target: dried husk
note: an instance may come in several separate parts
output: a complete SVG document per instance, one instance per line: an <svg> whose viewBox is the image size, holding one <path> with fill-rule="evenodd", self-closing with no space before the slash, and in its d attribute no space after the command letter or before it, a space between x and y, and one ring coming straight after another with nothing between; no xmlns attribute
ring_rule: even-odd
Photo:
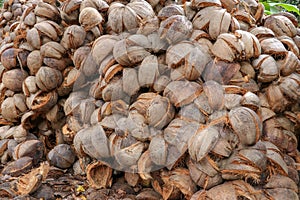
<svg viewBox="0 0 300 200"><path fill-rule="evenodd" d="M27 130L22 127L22 125L19 125L19 127L18 125L14 131L13 137L15 141L19 143L23 142L28 139L28 137L29 135Z"/></svg>
<svg viewBox="0 0 300 200"><path fill-rule="evenodd" d="M107 2L103 0L98 1L94 0L89 0L81 2L80 6L80 10L84 9L86 7L91 7L95 8L101 12L104 12L108 10L109 6Z"/></svg>
<svg viewBox="0 0 300 200"><path fill-rule="evenodd" d="M268 159L269 163L270 161L272 165L271 166L272 168L276 168L278 171L278 173L280 173L284 175L286 175L288 174L288 170L286 162L283 159L283 157L279 149L273 143L266 141L264 141L264 143L266 147L267 150L266 155Z"/></svg>
<svg viewBox="0 0 300 200"><path fill-rule="evenodd" d="M98 161L88 165L86 171L87 177L87 181L88 181L90 186L96 189L111 187L112 183L112 169L104 163Z"/></svg>
<svg viewBox="0 0 300 200"><path fill-rule="evenodd" d="M190 199L192 195L196 192L196 186L194 182L192 180L187 169L182 168L178 168L168 173L170 174L163 175L162 178L165 183L165 187L169 185L169 186L178 188L183 195L184 193L185 198Z"/></svg>
<svg viewBox="0 0 300 200"><path fill-rule="evenodd" d="M171 81L167 86L164 91L164 96L166 96L175 107L180 107L186 105L190 103L195 99L196 99L199 94L201 93L202 89L201 85L194 82L184 81Z"/></svg>
<svg viewBox="0 0 300 200"><path fill-rule="evenodd" d="M262 133L262 123L259 117L255 112L248 108L244 107L238 107L233 109L228 113L229 121L233 129L238 136L240 140L240 143L244 145L252 145L256 143L259 139Z"/></svg>
<svg viewBox="0 0 300 200"><path fill-rule="evenodd" d="M170 169L187 150L188 148L188 142L192 136L196 133L199 126L197 122L190 122L177 118L173 119L168 126L164 131L164 138L168 144L168 160L167 162L169 166L168 166Z"/></svg>
<svg viewBox="0 0 300 200"><path fill-rule="evenodd" d="M98 124L91 126L91 127L80 130L75 136L74 141L74 145L76 152L80 155L84 154L83 153L87 154L93 158L100 159L100 160L110 156L110 152L108 146L108 140L104 131L101 125L98 122Z"/></svg>
<svg viewBox="0 0 300 200"><path fill-rule="evenodd" d="M261 51L264 51L263 43L259 43L258 39L252 34L248 32L240 30L236 30L233 34L227 33L223 33L219 35L218 34L217 40L213 46L211 50L214 55L222 60L223 60L231 62L235 60L248 60L249 58L253 58L258 57L261 53ZM266 53L268 52L263 52Z"/></svg>
<svg viewBox="0 0 300 200"><path fill-rule="evenodd" d="M84 42L86 35L86 33L83 27L76 25L71 25L66 29L62 38L61 41L62 46L67 49L75 49L81 46Z"/></svg>
<svg viewBox="0 0 300 200"><path fill-rule="evenodd" d="M96 75L98 75L97 70L98 70L98 66L94 59L95 58L93 58L91 53L90 52L87 56L87 57L83 62L81 68L82 71L85 76L88 77Z"/></svg>
<svg viewBox="0 0 300 200"><path fill-rule="evenodd" d="M194 182L199 186L205 189L209 189L221 183L223 179L222 178L221 176L213 167L207 160L208 159L204 159L198 163L192 160L189 160L188 165L190 175Z"/></svg>
<svg viewBox="0 0 300 200"><path fill-rule="evenodd" d="M54 20L54 21L58 21L60 17L59 11L57 7L44 2L39 2L36 7L34 11L35 15L42 17L43 17Z"/></svg>
<svg viewBox="0 0 300 200"><path fill-rule="evenodd" d="M34 29L35 27L38 31L40 35L40 36L44 36L44 38L41 38L42 43L44 44L45 42L42 40L46 38L54 41L58 40L58 38L62 32L61 31L59 25L52 21L42 21L34 25Z"/></svg>
<svg viewBox="0 0 300 200"><path fill-rule="evenodd" d="M228 84L229 82L234 76L241 68L241 65L238 63L233 63L221 61L211 60L211 61L207 63L204 70L202 74L203 79L206 81L213 80L221 84Z"/></svg>
<svg viewBox="0 0 300 200"><path fill-rule="evenodd" d="M151 139L151 141L149 147L151 161L155 163L156 165L160 165L162 166L166 164L167 158L167 144L163 137L160 135L158 135Z"/></svg>
<svg viewBox="0 0 300 200"><path fill-rule="evenodd" d="M150 157L150 150L146 150L141 156L139 159L138 164L138 168L139 176L140 176L142 180L148 180L152 179L152 178L150 173L153 169L152 161Z"/></svg>
<svg viewBox="0 0 300 200"><path fill-rule="evenodd" d="M40 90L41 91L39 91L33 95L32 94L29 98L29 103L28 107L37 112L43 112L47 111L53 107L57 102L58 98L58 94L54 91L48 92L44 92Z"/></svg>
<svg viewBox="0 0 300 200"><path fill-rule="evenodd" d="M18 179L17 186L18 191L17 189L18 194L22 195L31 194L34 192L41 186L43 180L44 181L45 180L48 174L50 166L48 163L41 163L40 167L34 169L30 172L26 174L25 174Z"/></svg>
<svg viewBox="0 0 300 200"><path fill-rule="evenodd" d="M286 35L290 37L294 37L296 34L296 28L292 22L287 17L280 15L275 15L273 16L267 17L264 23L264 26L271 29L275 34L277 36L279 36Z"/></svg>
<svg viewBox="0 0 300 200"><path fill-rule="evenodd" d="M167 125L173 118L175 114L175 111L173 106L170 102L168 98L163 97L159 96L156 96L151 102L146 112L146 119L148 124L158 129L161 129Z"/></svg>
<svg viewBox="0 0 300 200"><path fill-rule="evenodd" d="M209 106L215 111L218 110L222 110L224 106L224 92L225 92L222 86L216 82L214 81L206 81L203 85L203 90L208 99Z"/></svg>
<svg viewBox="0 0 300 200"><path fill-rule="evenodd" d="M21 94L16 94L12 97L9 97L4 100L1 105L1 113L3 118L14 122L15 121L20 118L21 114L26 112L27 108L25 101L25 96Z"/></svg>
<svg viewBox="0 0 300 200"><path fill-rule="evenodd" d="M204 129L197 132L194 136L189 139L189 153L192 159L198 161L200 161L213 149L217 142L219 138L219 132L217 128L212 126L211 128L210 126L205 128Z"/></svg>
<svg viewBox="0 0 300 200"><path fill-rule="evenodd" d="M300 77L297 73L293 73L286 77L279 86L280 86L281 91L288 97L295 101L297 101L299 99L298 96L299 92L298 92Z"/></svg>
<svg viewBox="0 0 300 200"><path fill-rule="evenodd" d="M179 66L183 63L185 56L187 56L189 52L190 52L194 49L194 45L192 42L188 41L183 41L176 44L172 45L167 49L166 58L166 65L167 63L169 67L175 68Z"/></svg>
<svg viewBox="0 0 300 200"><path fill-rule="evenodd" d="M276 112L280 112L283 111L290 102L285 98L282 92L279 87L279 86L274 85L270 85L266 90L265 95L266 93L267 100L270 107L272 111Z"/></svg>
<svg viewBox="0 0 300 200"><path fill-rule="evenodd" d="M17 57L20 50L19 50L15 48L9 48L5 50L1 53L1 62L4 67L8 70L13 69L11 68L16 68L18 66L18 62Z"/></svg>
<svg viewBox="0 0 300 200"><path fill-rule="evenodd" d="M265 39L264 39L260 42L262 50L262 53L267 54L273 55L276 56L285 55L287 51L284 46L278 39L274 38L267 38Z"/></svg>
<svg viewBox="0 0 300 200"><path fill-rule="evenodd" d="M137 167L137 163L144 149L144 144L141 142L137 142L125 148L118 149L118 151L114 152L114 156L117 162L117 168L119 168L125 170L134 170L135 167ZM116 147L119 148L121 147Z"/></svg>
<svg viewBox="0 0 300 200"><path fill-rule="evenodd" d="M174 4L170 4L172 5L168 5L164 7L158 12L157 16L159 19L163 21L164 20L173 15L184 15L184 11L183 8L178 5Z"/></svg>
<svg viewBox="0 0 300 200"><path fill-rule="evenodd" d="M103 23L104 20L100 13L94 8L90 7L87 7L82 9L79 15L79 23L80 23L82 27L84 27L86 31L89 31L94 27L102 23Z"/></svg>
<svg viewBox="0 0 300 200"><path fill-rule="evenodd" d="M31 76L32 75L35 75L41 66L42 66L43 62L43 58L40 51L39 50L35 50L31 52L30 52L27 58L27 65L30 71Z"/></svg>
<svg viewBox="0 0 300 200"><path fill-rule="evenodd" d="M261 54L257 59L253 60L252 64L255 69L259 69L258 80L261 82L271 82L277 78L278 78L279 74L279 68L277 64L275 59L272 56L264 54Z"/></svg>
<svg viewBox="0 0 300 200"><path fill-rule="evenodd" d="M38 71L36 75L36 83L39 88L43 91L50 91L58 87L62 82L62 76L61 72L55 69L48 67L44 67L43 65Z"/></svg>
<svg viewBox="0 0 300 200"><path fill-rule="evenodd" d="M138 70L138 80L141 87L146 87L153 86L153 85L158 78L159 74L158 64L158 60L156 56L152 55L151 55L144 58Z"/></svg>
<svg viewBox="0 0 300 200"><path fill-rule="evenodd" d="M47 42L47 43L41 46L40 51L42 57L44 57L60 59L66 54L66 51L64 47L60 44L56 42L52 41L51 42Z"/></svg>
<svg viewBox="0 0 300 200"><path fill-rule="evenodd" d="M28 75L28 74L25 70L19 69L14 69L7 71L3 74L2 79L2 81L5 87L15 92L19 92L22 91L22 83Z"/></svg>
<svg viewBox="0 0 300 200"><path fill-rule="evenodd" d="M221 2L218 0L192 0L191 3L192 3L192 7L199 8L197 9L202 8L203 8L211 6L221 6Z"/></svg>
<svg viewBox="0 0 300 200"><path fill-rule="evenodd" d="M73 151L69 145L65 144L60 144L56 146L48 153L48 155L47 156L50 162L50 164L63 169L71 167L75 161L75 155Z"/></svg>
<svg viewBox="0 0 300 200"><path fill-rule="evenodd" d="M151 6L148 2L142 0L140 1L132 1L126 5L123 4L119 2L113 2L110 6L108 10L108 25L111 30L116 33L120 33L126 31L132 32L136 32L138 27L139 27L141 21L155 16L154 12Z"/></svg>
<svg viewBox="0 0 300 200"><path fill-rule="evenodd" d="M147 41L147 37L142 35L132 35L132 37L129 36L127 39L123 39L117 42L114 46L113 51L113 55L115 59L120 65L125 66L132 66L139 63L145 59L143 58L145 58L151 54L145 48L149 46L149 45Z"/></svg>
<svg viewBox="0 0 300 200"><path fill-rule="evenodd" d="M125 92L130 96L136 95L140 88L140 84L138 80L138 73L136 69L132 68L124 68L123 71L123 88L124 92Z"/></svg>
<svg viewBox="0 0 300 200"><path fill-rule="evenodd" d="M160 27L158 31L158 33L160 36L162 38L167 40L169 44L173 44L181 41L186 39L191 35L193 26L191 22L184 16L180 15L172 15L165 20L161 22Z"/></svg>
<svg viewBox="0 0 300 200"><path fill-rule="evenodd" d="M40 49L40 47L42 43L38 30L35 28L33 28L27 31L26 39L27 41L32 47L36 49Z"/></svg>
<svg viewBox="0 0 300 200"><path fill-rule="evenodd" d="M204 124L205 124L206 120L206 118L204 114L198 109L195 103L191 103L191 104L186 105L182 107L181 108L178 113L178 117L186 121L193 121L198 122Z"/></svg>
<svg viewBox="0 0 300 200"><path fill-rule="evenodd" d="M82 65L82 64L86 59L88 55L91 51L91 47L87 46L83 46L81 47L80 47L75 51L73 56L72 59L74 66L78 69L80 69Z"/></svg>
<svg viewBox="0 0 300 200"><path fill-rule="evenodd" d="M241 105L249 108L255 111L257 111L260 107L260 101L259 97L255 94L251 92L247 92L247 93L243 95L243 97L241 101Z"/></svg>
<svg viewBox="0 0 300 200"><path fill-rule="evenodd" d="M94 41L91 52L92 54L93 59L95 60L96 64L100 65L104 60L106 58L110 55L112 54L115 44L118 40L118 37L111 35L104 35L102 36L101 36Z"/></svg>
<svg viewBox="0 0 300 200"><path fill-rule="evenodd" d="M279 60L278 59L277 64L280 71L280 74L284 76L288 76L296 71L297 68L300 64L300 62L296 55L291 51L288 51L284 58L285 59Z"/></svg>
<svg viewBox="0 0 300 200"><path fill-rule="evenodd" d="M2 174L8 174L15 177L19 176L24 173L25 173L31 168L33 163L32 162L33 159L30 157L23 157L19 159L10 163L2 170Z"/></svg>
<svg viewBox="0 0 300 200"><path fill-rule="evenodd" d="M15 148L14 153L14 157L17 159L27 156L33 158L33 162L34 164L38 163L43 156L44 154L44 146L42 142L38 140L28 140L18 144Z"/></svg>

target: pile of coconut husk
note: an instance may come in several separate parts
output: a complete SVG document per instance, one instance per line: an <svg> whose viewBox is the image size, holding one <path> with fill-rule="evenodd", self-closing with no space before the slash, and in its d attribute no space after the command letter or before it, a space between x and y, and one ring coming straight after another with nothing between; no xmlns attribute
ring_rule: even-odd
<svg viewBox="0 0 300 200"><path fill-rule="evenodd" d="M0 186L0 197L11 199L155 199L204 199L210 200L233 199L299 199L299 180L300 160L298 141L300 134L300 32L297 19L294 15L286 12L265 16L263 5L254 0L237 1L233 0L200 0L184 1L144 0L120 1L98 0L68 0L64 1L44 0L5 0L0 13L0 161L1 165Z"/></svg>

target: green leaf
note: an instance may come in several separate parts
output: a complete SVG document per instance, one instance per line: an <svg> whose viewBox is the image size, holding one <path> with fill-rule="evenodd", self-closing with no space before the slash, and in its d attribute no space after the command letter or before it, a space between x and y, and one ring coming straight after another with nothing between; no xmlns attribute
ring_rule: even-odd
<svg viewBox="0 0 300 200"><path fill-rule="evenodd" d="M274 14L280 12L279 8L275 6L270 6L270 10L271 14Z"/></svg>
<svg viewBox="0 0 300 200"><path fill-rule="evenodd" d="M286 11L290 12L294 12L298 14L300 17L300 12L298 8L297 7L297 6L289 4L281 3L269 3L269 5L270 7L277 6L284 8Z"/></svg>
<svg viewBox="0 0 300 200"><path fill-rule="evenodd" d="M283 1L281 0L267 0L267 2L272 3L281 3Z"/></svg>
<svg viewBox="0 0 300 200"><path fill-rule="evenodd" d="M267 10L265 10L264 13L268 15L271 15L271 12Z"/></svg>
<svg viewBox="0 0 300 200"><path fill-rule="evenodd" d="M265 2L260 2L264 5L265 11L269 11L268 12L270 11L270 7L269 3Z"/></svg>

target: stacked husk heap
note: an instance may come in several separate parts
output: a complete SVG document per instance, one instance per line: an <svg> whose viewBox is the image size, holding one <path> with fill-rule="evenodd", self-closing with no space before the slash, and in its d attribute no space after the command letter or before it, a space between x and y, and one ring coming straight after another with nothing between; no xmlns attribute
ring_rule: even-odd
<svg viewBox="0 0 300 200"><path fill-rule="evenodd" d="M113 1L107 0L5 0L0 15L1 38L0 93L0 153L1 159L0 198L17 199L165 199L221 200L226 199L299 200L299 181L300 159L298 144L300 133L300 31L296 16L285 12L265 16L263 5L254 0L194 0L190 1L152 0Z"/></svg>

